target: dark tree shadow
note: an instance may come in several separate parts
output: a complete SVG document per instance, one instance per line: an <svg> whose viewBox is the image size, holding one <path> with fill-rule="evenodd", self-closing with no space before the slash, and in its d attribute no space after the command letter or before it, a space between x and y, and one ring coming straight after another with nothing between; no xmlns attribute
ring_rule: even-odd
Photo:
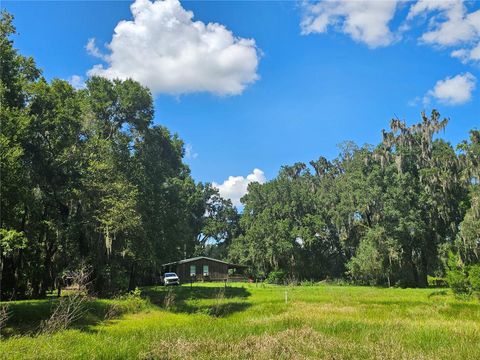
<svg viewBox="0 0 480 360"><path fill-rule="evenodd" d="M233 313L245 310L252 305L244 300L252 294L244 288L234 287L226 287L220 285L214 287L208 286L152 287L142 289L142 298L148 298L153 305L165 310L165 297L173 295L172 306L167 309L170 311L180 313L201 313L216 317L223 317ZM38 334L41 323L49 318L58 302L58 298L48 298L40 300L25 300L8 302L10 316L1 335L5 338L13 336L33 336ZM106 320L106 316L112 304L101 299L93 299L86 303L84 315L69 327L87 332L96 332L92 327ZM207 304L196 304L194 300L213 300ZM120 318L125 312L121 312L109 320ZM232 299L242 299L236 302Z"/></svg>
<svg viewBox="0 0 480 360"><path fill-rule="evenodd" d="M8 305L9 318L4 329L2 329L2 336L7 337L15 335L31 335L37 330L41 322L48 319L56 303L56 299L44 299L42 300L26 300L7 302L2 303Z"/></svg>
<svg viewBox="0 0 480 360"><path fill-rule="evenodd" d="M38 334L43 321L49 319L53 311L59 300L58 298L48 298L40 300L26 300L10 302L5 302L8 306L8 310L10 315L5 327L2 331L2 336L6 338L13 336L34 336ZM82 316L70 326L70 328L88 331L92 325L95 325L105 320L105 316L110 308L110 303L101 300L93 299L85 304Z"/></svg>
<svg viewBox="0 0 480 360"><path fill-rule="evenodd" d="M448 306L440 310L439 312L446 317L452 319L467 318L473 321L480 321L480 303L466 303L468 302L463 303L459 302L460 303L454 303L448 304Z"/></svg>
<svg viewBox="0 0 480 360"><path fill-rule="evenodd" d="M243 311L250 307L251 303L244 301L252 294L246 289L241 287L209 286L197 286L191 287L187 285L179 287L158 287L145 289L144 294L148 296L151 302L157 306L163 308L167 307L168 297L172 298L172 304L168 307L170 311L180 313L202 313L218 317L223 317L239 311ZM196 304L194 300L212 300L207 304ZM243 301L233 301L230 299L236 299L238 298Z"/></svg>
<svg viewBox="0 0 480 360"><path fill-rule="evenodd" d="M215 317L224 317L236 312L244 311L252 305L247 302L224 302L224 303L208 305L189 305L184 303L175 306L170 310L177 313L186 313L190 314L199 313L209 315Z"/></svg>

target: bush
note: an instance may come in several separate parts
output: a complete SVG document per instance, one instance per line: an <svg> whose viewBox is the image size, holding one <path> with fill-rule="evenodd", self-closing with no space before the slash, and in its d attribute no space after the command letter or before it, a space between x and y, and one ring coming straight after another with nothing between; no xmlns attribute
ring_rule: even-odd
<svg viewBox="0 0 480 360"><path fill-rule="evenodd" d="M120 298L122 311L124 313L136 313L141 311L147 308L149 304L147 299L143 299L141 296L141 291L137 286L136 288Z"/></svg>
<svg viewBox="0 0 480 360"><path fill-rule="evenodd" d="M468 270L468 281L472 291L479 292L480 292L480 263L476 265L470 266Z"/></svg>
<svg viewBox="0 0 480 360"><path fill-rule="evenodd" d="M456 296L457 295L465 295L470 296L473 292L480 296L480 264L465 266L458 255L451 253L450 252L448 262L448 268L446 278L448 284Z"/></svg>
<svg viewBox="0 0 480 360"><path fill-rule="evenodd" d="M470 294L471 290L466 274L462 270L456 269L452 269L447 271L446 280L449 286L456 295L461 295Z"/></svg>
<svg viewBox="0 0 480 360"><path fill-rule="evenodd" d="M349 260L346 264L347 274L354 282L361 284L375 285L381 283L385 278L387 271L383 266L382 255L375 240L376 232L372 230L360 243L357 249L356 255Z"/></svg>
<svg viewBox="0 0 480 360"><path fill-rule="evenodd" d="M452 290L454 294L458 296L465 295L469 295L471 292L470 285L468 281L465 266L461 259L459 255L452 252L450 252L448 256L446 276L446 280L449 286Z"/></svg>
<svg viewBox="0 0 480 360"><path fill-rule="evenodd" d="M124 295L115 297L112 302L108 307L104 317L105 320L109 320L120 317L121 315L131 313L137 313L146 309L150 306L149 298L145 299L141 297L141 291L138 287Z"/></svg>
<svg viewBox="0 0 480 360"><path fill-rule="evenodd" d="M285 271L280 269L281 270L275 270L270 272L267 277L265 281L270 284L283 284L287 275Z"/></svg>

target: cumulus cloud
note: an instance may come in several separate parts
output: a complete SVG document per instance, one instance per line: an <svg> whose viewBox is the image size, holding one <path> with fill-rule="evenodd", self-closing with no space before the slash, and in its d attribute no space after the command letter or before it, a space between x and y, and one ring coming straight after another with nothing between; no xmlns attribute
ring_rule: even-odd
<svg viewBox="0 0 480 360"><path fill-rule="evenodd" d="M88 71L88 75L96 75L111 78L132 78L147 86L155 93L177 94L196 92L209 92L219 95L234 95L242 93L245 87L258 79L257 68L259 61L259 52L253 39L247 39L236 36L222 24L214 23L205 23L193 20L194 14L184 9L178 0L153 1L145 0L136 0L131 6L133 21L121 21L116 25L111 42L106 45L110 53L106 56L96 47L94 39L90 39L86 46L88 53L105 61L106 65L98 64Z"/></svg>
<svg viewBox="0 0 480 360"><path fill-rule="evenodd" d="M304 15L301 24L302 34L321 33L326 33L330 27L331 27L352 37L355 41L362 42L373 48L389 45L396 40L396 36L390 31L389 23L395 15L398 1L394 0L361 0L353 1L331 0L317 3L304 3Z"/></svg>
<svg viewBox="0 0 480 360"><path fill-rule="evenodd" d="M420 39L423 43L441 47L446 47L463 46L450 54L454 57L460 58L463 62L480 60L480 10L469 12L463 0L446 0L442 1L420 0L410 7L407 20L411 20L417 17L422 16L428 20L429 30L423 33Z"/></svg>
<svg viewBox="0 0 480 360"><path fill-rule="evenodd" d="M438 101L447 105L457 105L465 103L471 100L472 94L476 87L476 78L472 74L467 72L468 73L457 75L453 77L448 77L443 80L438 80L433 89L428 92L424 100L424 103L428 103L431 97L437 99Z"/></svg>
<svg viewBox="0 0 480 360"><path fill-rule="evenodd" d="M401 34L412 29L416 19L421 19L427 26L420 37L419 42L441 48L453 48L450 55L460 59L463 63L472 62L480 62L480 9L474 10L468 10L476 3L463 0L420 0L416 1L394 0L326 0L318 2L304 1L303 6L304 13L301 23L302 34L325 33L330 29L347 34L353 39L366 44L372 48L387 46L400 39ZM395 32L391 31L389 24L396 14L396 10L404 4L409 7L407 16Z"/></svg>
<svg viewBox="0 0 480 360"><path fill-rule="evenodd" d="M240 198L244 196L247 192L248 185L253 182L257 182L261 184L265 183L266 179L263 171L259 169L255 168L251 174L247 175L247 177L239 176L229 176L227 180L220 184L214 182L211 184L219 190L220 194L223 198L231 199L233 205L237 206L241 205Z"/></svg>

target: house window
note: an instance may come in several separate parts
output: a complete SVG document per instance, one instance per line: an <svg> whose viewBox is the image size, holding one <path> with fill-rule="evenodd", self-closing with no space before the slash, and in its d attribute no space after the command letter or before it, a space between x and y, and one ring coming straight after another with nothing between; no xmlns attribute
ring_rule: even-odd
<svg viewBox="0 0 480 360"><path fill-rule="evenodd" d="M194 265L190 265L190 276L195 276L196 274L196 266Z"/></svg>
<svg viewBox="0 0 480 360"><path fill-rule="evenodd" d="M209 266L207 265L203 265L203 276L209 276Z"/></svg>

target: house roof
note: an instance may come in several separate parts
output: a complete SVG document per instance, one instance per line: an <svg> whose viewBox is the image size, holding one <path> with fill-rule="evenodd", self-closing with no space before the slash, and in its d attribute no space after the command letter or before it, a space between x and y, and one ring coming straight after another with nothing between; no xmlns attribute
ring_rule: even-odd
<svg viewBox="0 0 480 360"><path fill-rule="evenodd" d="M203 256L199 256L201 257L196 257L190 258L164 264L161 266L177 265L191 262L203 259L216 262L225 264L229 266L230 267L245 268L248 266L242 265L229 263L221 260L216 259Z"/></svg>

